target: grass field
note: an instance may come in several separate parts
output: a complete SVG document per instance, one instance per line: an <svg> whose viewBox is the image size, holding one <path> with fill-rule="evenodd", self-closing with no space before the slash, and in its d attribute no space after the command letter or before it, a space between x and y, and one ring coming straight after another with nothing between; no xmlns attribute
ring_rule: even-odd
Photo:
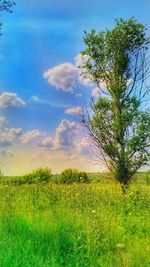
<svg viewBox="0 0 150 267"><path fill-rule="evenodd" d="M150 183L141 181L132 183L126 195L121 193L120 185L111 181L104 181L95 183L66 185L55 184L35 185L23 185L19 186L9 185L0 185L0 267L70 267L144 267L150 267Z"/></svg>

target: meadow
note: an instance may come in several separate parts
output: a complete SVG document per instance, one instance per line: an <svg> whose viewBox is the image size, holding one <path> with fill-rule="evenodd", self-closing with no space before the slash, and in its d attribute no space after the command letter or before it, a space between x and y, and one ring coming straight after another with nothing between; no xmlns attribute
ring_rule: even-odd
<svg viewBox="0 0 150 267"><path fill-rule="evenodd" d="M0 265L2 267L113 267L146 267L150 266L150 183L150 176L141 174L130 186L126 194L123 194L119 184L111 180L105 179L101 176L92 174L90 183L61 184L52 182L41 184L28 184L16 185L8 182L8 177L6 183L1 182L0 187Z"/></svg>

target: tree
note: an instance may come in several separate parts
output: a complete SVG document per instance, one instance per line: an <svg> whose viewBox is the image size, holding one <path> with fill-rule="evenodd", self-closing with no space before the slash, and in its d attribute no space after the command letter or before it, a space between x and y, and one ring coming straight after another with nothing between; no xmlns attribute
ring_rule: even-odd
<svg viewBox="0 0 150 267"><path fill-rule="evenodd" d="M12 13L12 8L15 4L15 2L14 1L6 0L0 0L0 14L5 11L11 13ZM0 21L0 29L1 31L2 24Z"/></svg>
<svg viewBox="0 0 150 267"><path fill-rule="evenodd" d="M0 0L0 12L5 11L12 13L10 12L12 12L12 8L15 4L15 2L14 1L6 0Z"/></svg>
<svg viewBox="0 0 150 267"><path fill-rule="evenodd" d="M97 102L93 98L90 105L83 114L83 122L92 140L96 146L100 157L105 163L114 176L122 185L123 190L126 190L128 183L136 172L144 165L148 164L150 157L150 153L149 149L150 143L150 111L143 106L148 99L149 88L147 84L149 75L148 47L150 40L146 35L146 27L142 24L138 23L134 18L124 21L123 19L115 20L115 27L111 30L102 31L98 33L94 30L89 33L85 32L84 41L86 45L86 49L81 53L86 59L84 64L82 74L85 77L91 77L92 82L96 83L100 90L100 93Z"/></svg>

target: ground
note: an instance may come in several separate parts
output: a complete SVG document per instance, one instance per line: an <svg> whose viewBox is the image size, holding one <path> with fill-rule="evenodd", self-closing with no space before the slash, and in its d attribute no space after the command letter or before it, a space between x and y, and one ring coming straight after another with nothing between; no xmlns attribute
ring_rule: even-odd
<svg viewBox="0 0 150 267"><path fill-rule="evenodd" d="M92 182L88 184L76 184L70 185L50 184L23 185L19 186L9 185L0 185L0 199L1 203L0 212L0 267L7 267L86 267L146 267L150 266L150 227L149 222L150 212L150 190L149 179L142 181L142 179L138 182L133 182L125 195L121 192L120 185L115 182L111 181Z"/></svg>

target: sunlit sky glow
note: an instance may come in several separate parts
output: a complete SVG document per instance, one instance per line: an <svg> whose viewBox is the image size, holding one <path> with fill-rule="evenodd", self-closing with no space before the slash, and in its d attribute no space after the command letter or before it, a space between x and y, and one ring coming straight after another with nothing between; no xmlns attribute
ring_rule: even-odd
<svg viewBox="0 0 150 267"><path fill-rule="evenodd" d="M120 17L127 19L134 16L141 22L147 25L149 33L150 25L150 15L149 17L150 3L148 0L80 0L26 0L20 1L15 0L17 4L14 8L13 14L3 14L3 34L0 38L0 166L6 175L18 175L29 171L39 166L47 166L51 167L54 173L59 172L64 169L69 167L73 167L88 171L102 171L103 167L95 162L93 152L92 154L88 139L84 133L80 121L80 117L81 109L89 98L97 93L97 89L86 80L82 79L77 66L81 63L80 52L84 47L83 38L83 31L95 28L99 30L113 27L114 19Z"/></svg>

